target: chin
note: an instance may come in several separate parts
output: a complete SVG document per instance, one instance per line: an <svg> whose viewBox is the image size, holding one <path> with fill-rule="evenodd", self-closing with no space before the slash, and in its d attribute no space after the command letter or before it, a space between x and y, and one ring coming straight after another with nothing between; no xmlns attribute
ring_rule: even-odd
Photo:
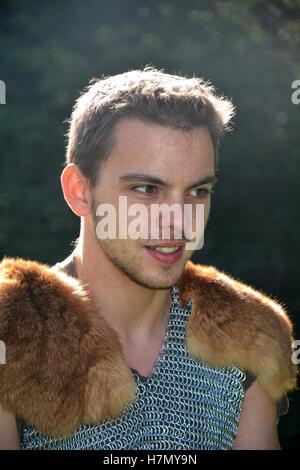
<svg viewBox="0 0 300 470"><path fill-rule="evenodd" d="M183 272L183 267L175 269L170 268L166 273L166 270L158 272L154 272L150 273L142 279L140 280L144 282L144 285L148 284L149 288L158 289L168 289L175 285L179 280Z"/></svg>

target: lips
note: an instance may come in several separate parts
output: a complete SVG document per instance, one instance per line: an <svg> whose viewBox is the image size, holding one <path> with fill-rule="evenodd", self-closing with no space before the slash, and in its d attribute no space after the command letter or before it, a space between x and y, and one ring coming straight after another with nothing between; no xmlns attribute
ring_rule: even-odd
<svg viewBox="0 0 300 470"><path fill-rule="evenodd" d="M182 255L184 251L184 244L164 243L166 244L162 244L153 246L147 246L145 247L149 254L154 258L166 264L170 264L174 263L179 260Z"/></svg>

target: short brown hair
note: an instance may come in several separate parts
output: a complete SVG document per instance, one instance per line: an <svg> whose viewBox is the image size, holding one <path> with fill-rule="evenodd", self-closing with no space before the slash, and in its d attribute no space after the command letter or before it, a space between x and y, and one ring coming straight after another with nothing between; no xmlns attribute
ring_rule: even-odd
<svg viewBox="0 0 300 470"><path fill-rule="evenodd" d="M217 161L219 141L224 131L228 130L228 124L234 113L234 107L229 99L216 95L214 87L208 82L196 77L188 78L181 76L168 74L153 67L147 66L142 70L134 70L124 73L91 81L89 85L75 103L69 123L68 141L66 159L66 163L76 163L87 178L92 186L96 185L101 161L109 157L113 146L113 131L118 121L123 117L133 117L178 129L189 130L201 126L207 126L210 132L215 152L215 161Z"/></svg>

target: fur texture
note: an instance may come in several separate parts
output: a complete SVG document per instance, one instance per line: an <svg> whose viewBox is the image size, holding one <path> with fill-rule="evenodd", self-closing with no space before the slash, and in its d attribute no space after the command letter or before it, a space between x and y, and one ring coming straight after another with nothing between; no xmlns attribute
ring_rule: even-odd
<svg viewBox="0 0 300 470"><path fill-rule="evenodd" d="M280 400L287 392L296 388L297 376L297 368L291 361L292 354L293 328L287 314L279 303L211 266L196 265L188 261L184 273L178 286L180 290L180 299L184 303L193 298L193 309L187 325L187 346L191 354L205 362L218 367L223 367L235 364L244 369L253 373L264 388L274 400Z"/></svg>
<svg viewBox="0 0 300 470"><path fill-rule="evenodd" d="M135 398L135 382L130 370L125 362L117 335L97 312L81 287L79 282L61 272L56 272L48 267L35 262L18 259L5 259L0 265L0 338L6 343L6 364L0 366L0 404L26 421L30 422L40 431L57 437L70 434L82 423L95 424L118 415Z"/></svg>
<svg viewBox="0 0 300 470"><path fill-rule="evenodd" d="M0 365L0 404L24 420L30 422L41 432L58 437L69 435L82 423L96 424L119 415L135 398L135 382L130 369L125 360L120 342L116 333L95 308L79 281L65 274L33 261L5 258L0 264L0 338L6 344L6 365ZM292 325L286 313L278 303L212 267L196 265L189 261L178 285L183 303L193 298L193 310L187 326L187 345L192 355L214 366L237 365L254 373L273 399L277 400L296 386L296 368L291 361Z"/></svg>

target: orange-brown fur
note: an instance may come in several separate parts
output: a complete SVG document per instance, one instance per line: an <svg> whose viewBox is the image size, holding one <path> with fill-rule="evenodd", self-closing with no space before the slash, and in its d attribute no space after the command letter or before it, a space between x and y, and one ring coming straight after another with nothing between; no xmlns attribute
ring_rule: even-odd
<svg viewBox="0 0 300 470"><path fill-rule="evenodd" d="M184 303L189 299L193 299L193 305L192 312L187 325L187 345L191 354L205 362L218 367L222 367L236 364L247 371L251 371L273 399L278 401L286 393L296 387L297 369L291 360L292 354L293 328L287 314L279 303L211 266L196 265L189 261L186 266L184 275L178 285L181 295L181 299Z"/></svg>
<svg viewBox="0 0 300 470"><path fill-rule="evenodd" d="M6 364L0 366L0 402L6 409L11 410L25 421L29 421L42 432L57 436L67 435L73 431L82 423L89 423L93 424L118 415L127 404L135 399L135 383L130 370L123 359L121 347L117 335L95 310L86 293L81 289L78 281L61 273L57 274L48 267L31 261L5 259L0 265L0 338L6 343Z"/></svg>
<svg viewBox="0 0 300 470"><path fill-rule="evenodd" d="M78 280L33 261L5 258L0 264L0 339L6 343L6 365L0 365L0 404L24 420L30 422L41 432L58 437L70 434L82 423L95 424L117 416L135 399L135 382L130 369L125 360L118 336L96 309ZM286 313L278 303L211 267L196 265L189 261L178 285L183 303L193 298L193 310L187 326L187 345L192 355L214 366L237 365L252 372L276 401L296 385L296 368L291 362L292 325Z"/></svg>

